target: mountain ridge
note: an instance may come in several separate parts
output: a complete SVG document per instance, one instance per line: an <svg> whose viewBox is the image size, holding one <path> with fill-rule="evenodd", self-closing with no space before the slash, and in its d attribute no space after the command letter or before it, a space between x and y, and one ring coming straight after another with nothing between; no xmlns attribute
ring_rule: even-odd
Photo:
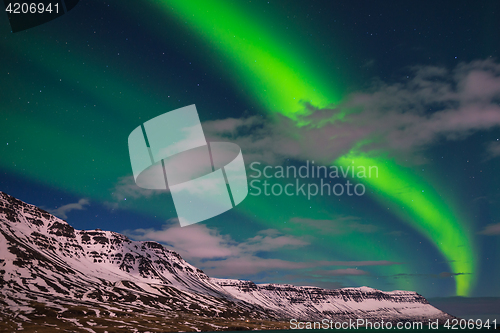
<svg viewBox="0 0 500 333"><path fill-rule="evenodd" d="M0 315L5 316L13 326L48 325L52 322L63 322L74 327L87 328L97 332L99 327L106 327L120 315L129 319L122 324L129 328L134 326L132 318L140 313L146 327L156 327L160 330L217 330L232 327L237 323L244 328L286 328L285 321L292 319L307 320L363 318L372 320L401 321L445 320L453 317L431 306L424 297L414 292L402 291L385 292L367 287L328 290L315 287L301 287L285 284L256 284L251 281L211 278L202 271L184 260L178 253L152 241L134 241L116 232L99 230L76 230L66 222L37 207L0 192L0 302L3 306ZM144 319L146 314L154 314L155 320ZM178 323L181 317L186 319Z"/></svg>

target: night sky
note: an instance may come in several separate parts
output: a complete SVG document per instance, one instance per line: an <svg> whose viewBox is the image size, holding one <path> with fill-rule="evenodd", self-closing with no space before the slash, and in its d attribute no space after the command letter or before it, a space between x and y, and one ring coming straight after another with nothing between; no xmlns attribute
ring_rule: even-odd
<svg viewBox="0 0 500 333"><path fill-rule="evenodd" d="M117 231L137 240L154 240L171 247L210 276L331 288L367 286L384 290L414 290L426 297L471 296L500 296L500 176L500 1L420 1L409 4L401 2L354 1L83 1L60 18L24 31L12 33L6 14L0 16L0 190L56 214L78 229L97 229ZM363 184L365 195L256 195L255 187L237 208L205 221L181 229L169 191L145 190L134 185L127 141L132 130L153 117L195 103L208 141L231 141L241 146L249 181L267 179L256 175L267 165L272 175L280 167L320 166L378 170L378 177L302 178L268 178L267 182L281 186L299 181L307 187L327 184Z"/></svg>

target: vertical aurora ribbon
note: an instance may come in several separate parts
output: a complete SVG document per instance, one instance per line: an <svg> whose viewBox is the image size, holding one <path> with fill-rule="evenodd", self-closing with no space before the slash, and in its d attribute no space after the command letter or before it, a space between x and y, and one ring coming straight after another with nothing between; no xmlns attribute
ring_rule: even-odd
<svg viewBox="0 0 500 333"><path fill-rule="evenodd" d="M433 243L446 259L455 275L457 295L468 295L475 278L475 261L473 243L471 238L457 217L446 204L432 186L406 169L398 165L392 160L379 157L370 157L363 154L350 153L337 159L336 164L345 168L357 166L362 166L368 170L370 166L377 166L379 177L369 177L361 179L368 187L376 192L375 199L382 204L387 205L403 220L417 230Z"/></svg>

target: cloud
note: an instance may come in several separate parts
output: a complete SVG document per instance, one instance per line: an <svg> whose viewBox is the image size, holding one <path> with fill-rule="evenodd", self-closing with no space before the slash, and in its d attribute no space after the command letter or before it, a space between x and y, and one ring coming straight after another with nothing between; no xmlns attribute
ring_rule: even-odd
<svg viewBox="0 0 500 333"><path fill-rule="evenodd" d="M306 268L308 264L300 262L295 262L278 259L261 258L254 255L243 255L239 257L228 258L224 260L207 262L203 264L203 270L211 276L230 277L243 277L257 274L261 272L283 270L294 270Z"/></svg>
<svg viewBox="0 0 500 333"><path fill-rule="evenodd" d="M496 157L500 156L500 141L496 141L489 143L487 146L487 159L495 158Z"/></svg>
<svg viewBox="0 0 500 333"><path fill-rule="evenodd" d="M400 265L402 264L402 263L390 261L382 260L378 260L380 261L320 261L319 263L325 266L379 266Z"/></svg>
<svg viewBox="0 0 500 333"><path fill-rule="evenodd" d="M205 225L201 224L191 225L188 230L173 223L177 219L172 219L162 230L146 229L138 229L131 231L125 231L126 234L136 239L143 240L153 240L168 245L181 254L183 257L193 259L211 259L233 257L239 257L247 255L252 255L258 252L267 252L286 247L293 248L305 246L309 243L299 238L284 235L274 229L269 229L261 231L255 236L248 239L242 242L237 242L227 235L222 235L214 229L210 229Z"/></svg>
<svg viewBox="0 0 500 333"><path fill-rule="evenodd" d="M236 143L241 147L244 157L245 163L250 163L254 161L262 161L271 164L279 163L286 157L300 156L301 148L298 138L293 137L295 130L295 124L289 119L278 114L274 120L264 118L261 116L254 116L240 119L230 118L213 121L207 121L202 124L208 141L230 141Z"/></svg>
<svg viewBox="0 0 500 333"><path fill-rule="evenodd" d="M138 186L135 181L133 175L120 177L111 191L111 197L115 200L111 202L107 201L102 203L110 209L116 209L120 208L120 204L129 199L148 198L152 196L164 194L169 192L169 189L155 190L145 189ZM162 174L162 176L160 180L149 179L149 181L159 181L164 182L164 178Z"/></svg>
<svg viewBox="0 0 500 333"><path fill-rule="evenodd" d="M187 261L202 269L211 276L226 277L246 277L264 272L283 270L295 270L339 266L355 267L362 266L381 266L396 265L401 263L386 261L316 261L298 262L272 258L273 251L302 248L310 244L301 238L284 234L275 229L268 229L260 231L254 236L240 242L236 242L228 235L222 235L215 229L211 229L201 223L182 228L175 223L175 219L171 219L161 230L147 229L126 230L122 232L133 239L142 240L153 240L163 244L177 252ZM261 253L267 253L264 258Z"/></svg>
<svg viewBox="0 0 500 333"><path fill-rule="evenodd" d="M486 235L500 235L500 223L496 223L498 224L491 224L487 226L481 231L477 234Z"/></svg>
<svg viewBox="0 0 500 333"><path fill-rule="evenodd" d="M166 245L174 250L187 260L192 259L206 259L223 258L237 255L237 243L231 240L229 236L221 235L214 230L208 228L202 224L198 224L189 226L189 232L186 232L187 229L173 224L176 219L172 219L170 227L166 224L162 230L148 229L138 229L131 231L124 231L123 233L132 238L139 240L152 240Z"/></svg>
<svg viewBox="0 0 500 333"><path fill-rule="evenodd" d="M354 148L366 151L387 151L398 157L414 158L426 148L440 140L461 140L478 131L491 129L500 126L500 65L490 60L459 64L452 72L444 68L425 66L413 68L411 76L398 83L375 82L369 90L352 94L341 103L332 108L318 109L310 105L305 105L305 114L296 116L303 126L297 127L295 122L281 115L273 115L266 119L259 116L239 119L227 119L207 122L202 125L211 140L231 140L241 147L247 164L256 160L271 164L278 163L287 157L302 160L313 160L329 163ZM492 145L488 148L494 155L500 151L497 145Z"/></svg>
<svg viewBox="0 0 500 333"><path fill-rule="evenodd" d="M325 271L321 273L328 276L354 276L365 275L369 275L369 272L352 268L347 268L349 269L340 269Z"/></svg>
<svg viewBox="0 0 500 333"><path fill-rule="evenodd" d="M303 125L298 127L296 121L279 114L224 119L204 122L202 126L208 141L232 141L241 147L245 163L249 164L257 160L272 165L281 165L286 159L311 160L326 165L355 148L365 152L386 152L402 161L407 160L414 163L422 163L424 150L441 140L461 140L478 131L493 129L500 126L500 65L491 60L486 60L460 64L452 70L440 67L424 66L411 68L412 75L396 83L374 82L369 89L351 94L344 101L333 107L319 109L304 103L304 113L295 117ZM163 191L140 189L131 177L124 177L118 181L112 192L117 203L128 197L150 196ZM500 143L494 142L485 146L489 158L500 156ZM195 167L199 163L190 163Z"/></svg>
<svg viewBox="0 0 500 333"><path fill-rule="evenodd" d="M121 201L127 198L149 197L155 194L162 193L166 190L161 191L159 190L151 190L142 188L136 185L135 181L133 176L126 176L120 178L116 184L114 190L113 188L112 197L117 201Z"/></svg>
<svg viewBox="0 0 500 333"><path fill-rule="evenodd" d="M351 94L345 100L334 107L319 109L304 103L304 112L296 118L303 125L297 128L297 122L277 113L267 117L257 116L224 119L204 122L202 126L208 141L232 141L241 147L245 163L249 164L258 161L277 166L287 159L312 160L326 165L355 148L362 151L388 152L395 158L421 164L423 151L440 140L461 140L478 131L500 127L500 65L491 60L485 60L460 64L452 70L433 66L412 67L412 75L396 83L386 83L376 80L369 89ZM129 197L147 197L165 191L141 189L135 183L132 176L120 178L112 192L117 204ZM492 142L485 147L489 158L500 157L500 143ZM190 163L196 167L200 163ZM191 172L199 172L194 168Z"/></svg>
<svg viewBox="0 0 500 333"><path fill-rule="evenodd" d="M373 233L378 231L379 227L371 224L367 224L358 222L360 218L352 216L341 216L333 220L319 220L307 218L301 218L297 217L290 219L290 223L295 223L300 225L303 227L310 227L321 230L322 233L339 234L344 234L356 232L361 233Z"/></svg>
<svg viewBox="0 0 500 333"><path fill-rule="evenodd" d="M293 248L305 246L310 243L295 237L284 235L273 229L260 231L257 235L242 242L237 242L227 235L222 235L214 229L210 229L202 224L190 225L188 230L177 225L165 225L162 230L144 229L137 229L133 231L123 231L129 237L140 240L153 240L164 244L176 251L187 261L193 263L211 275L216 276L242 276L256 274L262 271L273 269L292 269L303 268L308 265L277 259L260 258L256 253L267 252L284 248Z"/></svg>
<svg viewBox="0 0 500 333"><path fill-rule="evenodd" d="M461 272L457 273L446 272L442 272L438 274L430 274L410 273L401 273L390 276L396 279L403 278L413 278L417 277L422 278L438 278L442 279L443 278L447 278L462 275L468 275L472 273L465 273Z"/></svg>
<svg viewBox="0 0 500 333"><path fill-rule="evenodd" d="M67 213L73 210L83 210L86 206L90 204L89 200L84 198L82 198L76 203L67 204L55 209L47 209L48 212L58 217L63 219L67 219Z"/></svg>
<svg viewBox="0 0 500 333"><path fill-rule="evenodd" d="M446 272L442 272L438 274L438 277L441 278L447 278L460 275L464 275L466 273L458 273Z"/></svg>

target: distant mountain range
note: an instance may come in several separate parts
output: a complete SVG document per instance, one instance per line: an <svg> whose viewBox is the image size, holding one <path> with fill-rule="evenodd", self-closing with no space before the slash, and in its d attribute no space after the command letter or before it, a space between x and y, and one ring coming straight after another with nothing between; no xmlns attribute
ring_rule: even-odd
<svg viewBox="0 0 500 333"><path fill-rule="evenodd" d="M211 278L202 271L183 260L180 255L155 242L143 241L132 241L125 236L111 231L93 230L76 230L66 222L37 207L0 192L0 331L12 331L22 328L26 331L51 332L57 326L60 330L105 332L113 327L113 332L149 331L153 332L174 331L261 329L290 328L290 319L309 321L362 319L376 321L412 321L445 320L453 317L433 307L418 293L406 291L385 292L366 287L329 290L313 287L300 287L283 284L256 284L250 281Z"/></svg>

